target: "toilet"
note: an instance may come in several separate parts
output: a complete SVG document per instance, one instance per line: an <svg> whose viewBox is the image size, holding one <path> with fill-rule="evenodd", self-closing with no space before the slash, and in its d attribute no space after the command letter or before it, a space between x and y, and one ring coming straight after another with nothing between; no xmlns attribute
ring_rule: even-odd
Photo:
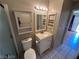
<svg viewBox="0 0 79 59"><path fill-rule="evenodd" d="M27 50L24 54L24 59L36 59L36 56L35 51L31 48Z"/></svg>
<svg viewBox="0 0 79 59"><path fill-rule="evenodd" d="M25 51L24 55L24 59L36 59L36 54L34 50L35 49L30 48L32 47L32 38L28 38L23 40L22 39L22 44Z"/></svg>

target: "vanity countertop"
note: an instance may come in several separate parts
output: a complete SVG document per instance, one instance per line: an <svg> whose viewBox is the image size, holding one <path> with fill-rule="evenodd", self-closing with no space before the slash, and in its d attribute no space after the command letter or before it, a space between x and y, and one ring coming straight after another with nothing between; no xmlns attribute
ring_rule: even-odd
<svg viewBox="0 0 79 59"><path fill-rule="evenodd" d="M46 31L42 33L36 33L36 35L40 40L43 39L47 38L48 37L52 36L52 33Z"/></svg>

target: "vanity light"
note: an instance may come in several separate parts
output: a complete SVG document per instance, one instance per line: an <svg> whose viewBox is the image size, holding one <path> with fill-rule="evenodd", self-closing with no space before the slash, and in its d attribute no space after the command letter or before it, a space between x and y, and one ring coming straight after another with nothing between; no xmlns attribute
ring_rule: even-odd
<svg viewBox="0 0 79 59"><path fill-rule="evenodd" d="M43 8L43 10L46 10L46 8Z"/></svg>
<svg viewBox="0 0 79 59"><path fill-rule="evenodd" d="M40 6L40 10L43 10L42 6L41 8Z"/></svg>
<svg viewBox="0 0 79 59"><path fill-rule="evenodd" d="M49 10L46 8L41 7L37 6L34 7L36 10L47 11Z"/></svg>
<svg viewBox="0 0 79 59"><path fill-rule="evenodd" d="M46 10L47 11L48 11L47 7Z"/></svg>
<svg viewBox="0 0 79 59"><path fill-rule="evenodd" d="M39 10L41 8L37 6L36 5L36 9Z"/></svg>
<svg viewBox="0 0 79 59"><path fill-rule="evenodd" d="M40 9L37 5L36 7L33 8L39 10Z"/></svg>

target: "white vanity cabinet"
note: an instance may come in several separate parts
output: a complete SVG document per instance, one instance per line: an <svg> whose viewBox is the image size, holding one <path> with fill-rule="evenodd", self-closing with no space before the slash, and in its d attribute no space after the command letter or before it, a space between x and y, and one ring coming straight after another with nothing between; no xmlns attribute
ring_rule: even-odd
<svg viewBox="0 0 79 59"><path fill-rule="evenodd" d="M37 40L36 44L38 52L41 54L51 47L52 39L52 34L48 32L43 32L45 33L37 33L36 36L36 40Z"/></svg>

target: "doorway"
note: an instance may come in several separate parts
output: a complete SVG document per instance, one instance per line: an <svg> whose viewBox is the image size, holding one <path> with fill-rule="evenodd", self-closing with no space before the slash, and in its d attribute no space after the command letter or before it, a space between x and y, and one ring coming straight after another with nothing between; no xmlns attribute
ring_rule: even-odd
<svg viewBox="0 0 79 59"><path fill-rule="evenodd" d="M71 20L68 30L69 31L77 32L78 31L79 23L79 10L75 10L77 11L73 11L72 15L73 13Z"/></svg>

